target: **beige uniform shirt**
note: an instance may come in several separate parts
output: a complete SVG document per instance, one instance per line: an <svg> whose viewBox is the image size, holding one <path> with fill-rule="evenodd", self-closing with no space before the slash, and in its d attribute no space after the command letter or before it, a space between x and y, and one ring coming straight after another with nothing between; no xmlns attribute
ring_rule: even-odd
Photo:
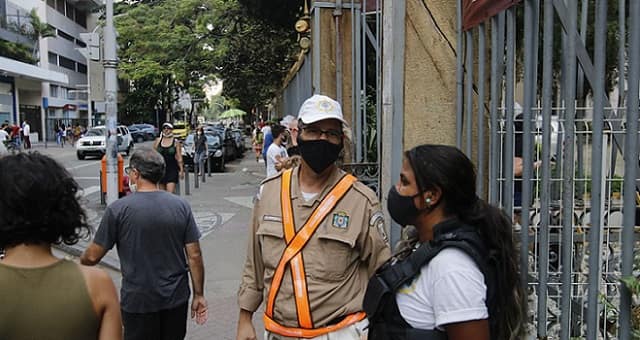
<svg viewBox="0 0 640 340"><path fill-rule="evenodd" d="M390 250L384 228L384 222L379 201L373 191L360 182L356 182L343 197L320 225L303 250L302 255L305 269L310 307L314 328L319 328L338 322L345 316L362 310L362 303L368 281L378 267L390 257ZM282 176L278 176L265 180L253 210L252 226L242 280L238 294L239 308L253 312L267 299L274 273L285 247L280 200L281 182ZM298 182L298 167L292 173L291 195L296 231L300 230L308 218L324 197L345 174L342 170L335 171L322 192L307 203L302 196ZM275 303L273 319L285 327L299 327L290 270L287 266Z"/></svg>

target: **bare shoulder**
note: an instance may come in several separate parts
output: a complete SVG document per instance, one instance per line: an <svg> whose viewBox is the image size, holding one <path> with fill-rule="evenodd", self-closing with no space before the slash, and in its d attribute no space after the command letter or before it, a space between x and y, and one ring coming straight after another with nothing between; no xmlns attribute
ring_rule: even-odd
<svg viewBox="0 0 640 340"><path fill-rule="evenodd" d="M354 191L363 196L368 200L370 204L374 205L379 204L379 200L377 195L373 190L363 183L359 181L357 181L353 184L352 188L353 186Z"/></svg>
<svg viewBox="0 0 640 340"><path fill-rule="evenodd" d="M93 288L97 288L104 287L109 285L113 285L113 281L109 275L105 270L91 266L79 265L80 269L90 289Z"/></svg>

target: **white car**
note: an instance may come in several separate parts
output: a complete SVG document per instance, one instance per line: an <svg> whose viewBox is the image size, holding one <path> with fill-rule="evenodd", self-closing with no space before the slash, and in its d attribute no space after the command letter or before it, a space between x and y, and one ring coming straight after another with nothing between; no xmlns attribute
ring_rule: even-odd
<svg viewBox="0 0 640 340"><path fill-rule="evenodd" d="M107 130L105 126L96 126L89 129L76 143L76 152L78 160L83 160L87 156L95 156L102 157L106 152L106 140ZM122 125L117 127L118 151L120 152L124 152L128 155L132 152L134 144L133 139L127 127Z"/></svg>

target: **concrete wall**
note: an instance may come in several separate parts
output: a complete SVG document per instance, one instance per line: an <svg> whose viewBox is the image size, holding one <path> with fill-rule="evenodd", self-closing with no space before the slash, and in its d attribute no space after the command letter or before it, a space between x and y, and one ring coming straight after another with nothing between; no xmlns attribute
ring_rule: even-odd
<svg viewBox="0 0 640 340"><path fill-rule="evenodd" d="M405 149L424 143L434 143L455 145L455 135L456 119L455 115L456 85L456 55L454 49L456 45L456 1L448 0L406 0L406 29L404 105L404 145Z"/></svg>

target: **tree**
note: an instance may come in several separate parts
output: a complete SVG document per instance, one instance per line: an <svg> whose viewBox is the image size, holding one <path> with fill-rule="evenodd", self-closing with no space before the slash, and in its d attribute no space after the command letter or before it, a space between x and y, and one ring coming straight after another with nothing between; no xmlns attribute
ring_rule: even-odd
<svg viewBox="0 0 640 340"><path fill-rule="evenodd" d="M132 92L126 95L124 112L134 115L141 111L151 112L153 107L152 100L160 103L166 112L170 113L179 93L187 92L193 97L202 98L202 88L205 82L214 77L224 80L223 95L228 98L237 98L240 108L246 111L263 104L279 90L284 76L294 62L295 41L296 35L292 27L286 28L273 22L257 16L237 0L208 0L157 1L141 0L119 4L116 24L119 34L120 74L132 84ZM146 110L139 105L146 105Z"/></svg>
<svg viewBox="0 0 640 340"><path fill-rule="evenodd" d="M29 36L35 43L33 48L32 55L34 59L38 60L39 47L38 43L40 39L50 37L56 36L56 32L54 28L41 20L38 15L35 8L30 11L29 16L31 26L31 30Z"/></svg>

